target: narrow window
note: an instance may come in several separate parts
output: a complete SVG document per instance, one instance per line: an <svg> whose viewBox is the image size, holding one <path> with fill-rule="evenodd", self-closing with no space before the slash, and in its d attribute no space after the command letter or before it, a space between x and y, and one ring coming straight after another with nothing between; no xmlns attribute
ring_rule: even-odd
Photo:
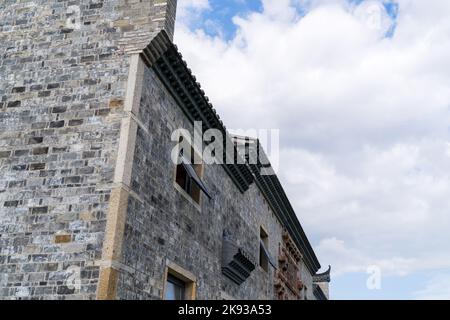
<svg viewBox="0 0 450 320"><path fill-rule="evenodd" d="M186 298L186 283L181 280L170 274L169 273L167 277L166 290L165 299L168 300L185 300Z"/></svg>
<svg viewBox="0 0 450 320"><path fill-rule="evenodd" d="M202 171L202 164L194 164L194 150L192 147L190 159L185 159L187 158L180 153L181 163L177 166L176 173L176 183L199 205L200 201L202 191L209 198L211 199L211 196L208 191L205 185L201 179Z"/></svg>
<svg viewBox="0 0 450 320"><path fill-rule="evenodd" d="M268 272L269 268L269 254L267 249L268 247L268 237L267 233L262 229L264 228L260 228L260 246L259 259L259 263L263 270L267 272Z"/></svg>

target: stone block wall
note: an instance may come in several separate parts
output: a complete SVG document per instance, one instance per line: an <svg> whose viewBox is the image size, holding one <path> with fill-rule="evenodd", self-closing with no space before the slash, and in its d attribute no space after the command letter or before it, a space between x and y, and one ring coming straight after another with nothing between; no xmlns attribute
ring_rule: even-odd
<svg viewBox="0 0 450 320"><path fill-rule="evenodd" d="M162 299L167 266L179 266L196 276L197 299L270 299L274 297L274 270L270 267L268 273L258 266L260 226L269 234L269 252L277 260L283 229L257 186L253 185L242 195L221 166L205 166L203 179L214 197L212 201L203 196L200 209L184 197L174 184L175 166L169 157L174 144L170 138L174 129L184 128L193 133L193 126L153 71L140 60L139 53L162 28L173 37L176 6L176 0L5 0L0 3L0 299ZM257 267L243 284L238 286L222 274L222 235L227 228L233 239L250 254ZM312 276L306 271L302 279L312 286Z"/></svg>
<svg viewBox="0 0 450 320"><path fill-rule="evenodd" d="M165 28L171 33L174 27L163 20L174 21L176 1L144 0L25 0L19 1L5 0L0 2L0 299L94 299L96 295L106 220L113 183L122 119L125 115L124 106L129 70L129 51L137 51L147 44L158 29ZM73 278L82 279L73 286Z"/></svg>
<svg viewBox="0 0 450 320"><path fill-rule="evenodd" d="M118 277L117 299L163 299L166 267L174 264L192 273L197 278L197 299L220 299L224 296L236 299L274 299L274 269L269 266L269 272L265 272L259 265L259 234L261 225L269 233L269 251L276 262L283 229L256 185L252 184L249 190L241 194L221 165L205 165L204 170L204 182L213 196L213 201L203 196L201 202L200 209L190 201L176 188L174 180L176 167L171 160L171 152L176 143L170 140L173 130L180 128L186 129L193 135L193 126L152 70L144 66L142 92L137 119L138 124L131 178L131 188L126 218L121 262L124 266ZM228 230L237 244L247 251L256 263L257 267L243 284L239 286L221 274L223 229ZM307 282L311 281L311 275L305 275Z"/></svg>

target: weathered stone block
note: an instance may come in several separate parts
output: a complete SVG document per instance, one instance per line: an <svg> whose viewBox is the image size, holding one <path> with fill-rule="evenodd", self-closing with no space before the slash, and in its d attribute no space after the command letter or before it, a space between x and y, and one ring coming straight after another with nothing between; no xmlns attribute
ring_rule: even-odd
<svg viewBox="0 0 450 320"><path fill-rule="evenodd" d="M67 243L71 242L72 237L71 236L71 235L66 234L64 235L55 235L55 242L56 244Z"/></svg>
<svg viewBox="0 0 450 320"><path fill-rule="evenodd" d="M48 207L46 206L42 207L36 207L30 208L31 213L34 214L43 214L48 213Z"/></svg>
<svg viewBox="0 0 450 320"><path fill-rule="evenodd" d="M11 155L11 151L0 151L0 159L2 158L6 158L10 156Z"/></svg>
<svg viewBox="0 0 450 320"><path fill-rule="evenodd" d="M49 148L50 147L37 147L39 148L34 148L32 153L34 154L32 155L43 155L48 154Z"/></svg>
<svg viewBox="0 0 450 320"><path fill-rule="evenodd" d="M21 101L11 101L13 102L9 102L7 105L7 108L16 108L21 106Z"/></svg>

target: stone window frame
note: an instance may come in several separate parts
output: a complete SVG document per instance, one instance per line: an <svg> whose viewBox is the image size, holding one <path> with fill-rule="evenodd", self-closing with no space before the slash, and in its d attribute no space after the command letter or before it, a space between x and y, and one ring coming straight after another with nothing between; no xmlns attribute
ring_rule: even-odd
<svg viewBox="0 0 450 320"><path fill-rule="evenodd" d="M196 300L197 280L196 276L192 273L181 267L180 266L169 261L167 261L165 270L164 274L162 296L162 300L165 300L166 293L167 287L168 276L170 275L180 280L185 283L185 300Z"/></svg>
<svg viewBox="0 0 450 320"><path fill-rule="evenodd" d="M175 189L176 190L191 204L199 211L201 211L204 195L200 190L199 201L198 203L176 182L177 176L177 165L175 165L175 167L173 171L173 185ZM200 157L203 153L194 145L196 144L191 143L190 145L192 149L191 149L196 155ZM200 171L198 175L201 180L204 176L205 166L203 162L201 165L200 163ZM188 141L189 137L185 136L184 132L181 132L181 136Z"/></svg>

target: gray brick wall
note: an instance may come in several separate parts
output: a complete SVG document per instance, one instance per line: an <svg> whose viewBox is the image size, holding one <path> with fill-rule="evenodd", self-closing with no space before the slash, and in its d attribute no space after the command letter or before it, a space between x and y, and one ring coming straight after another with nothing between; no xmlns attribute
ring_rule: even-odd
<svg viewBox="0 0 450 320"><path fill-rule="evenodd" d="M0 1L0 298L39 299L70 298L95 299L99 270L97 263L101 256L105 221L112 184L129 64L127 51L135 51L146 45L157 28L164 28L160 19L166 17L173 20L175 1L170 1L169 6L149 0L88 0L76 1L54 0L14 1ZM82 283L74 289L67 284L73 272L78 272Z"/></svg>
<svg viewBox="0 0 450 320"><path fill-rule="evenodd" d="M132 175L132 189L135 195L129 198L122 261L129 268L129 272L122 271L119 278L118 299L160 299L163 294L165 270L168 262L174 263L194 274L197 279L197 299L221 299L223 291L227 296L239 299L272 299L274 295L273 279L274 271L271 267L268 274L258 266L248 279L240 287L221 274L222 235L225 228L229 231L238 244L252 255L254 261L258 263L259 247L259 229L261 225L268 231L270 252L276 261L278 257L278 247L282 240L282 227L270 209L268 204L255 184L244 194L240 193L222 167L215 165L209 165L204 168L204 181L214 197L212 201L203 196L200 211L174 187L175 166L171 160L171 152L174 145L170 137L175 128L187 128L193 135L193 126L150 68L145 68L142 95L138 118L144 127L138 129ZM307 283L312 282L311 275L305 272L304 277Z"/></svg>
<svg viewBox="0 0 450 320"><path fill-rule="evenodd" d="M0 299L94 299L98 297L99 283L104 266L106 224L110 219L113 194L117 188L114 179L124 121L131 116L125 108L131 56L145 47L160 29L165 29L172 37L176 6L176 0L87 0L75 1L53 0L16 1L7 0L0 2ZM197 279L197 299L220 299L223 293L237 299L256 299L273 298L273 268L268 274L258 267L244 284L239 287L221 274L222 232L226 227L237 242L258 261L260 224L269 232L269 245L272 256L277 259L282 228L255 184L244 194L240 193L221 166L206 166L204 180L215 198L211 201L204 198L199 211L174 188L175 165L169 160L172 147L170 136L174 129L184 127L192 132L193 127L150 68L145 68L141 102L137 116L142 124L137 131L132 173L124 230L113 229L124 236L119 266L110 267L119 273L117 290L106 288L105 292L121 299L158 299L162 297L166 265L171 262L193 273ZM302 279L309 284L312 276L306 271ZM113 277L104 282L108 285L116 281Z"/></svg>

